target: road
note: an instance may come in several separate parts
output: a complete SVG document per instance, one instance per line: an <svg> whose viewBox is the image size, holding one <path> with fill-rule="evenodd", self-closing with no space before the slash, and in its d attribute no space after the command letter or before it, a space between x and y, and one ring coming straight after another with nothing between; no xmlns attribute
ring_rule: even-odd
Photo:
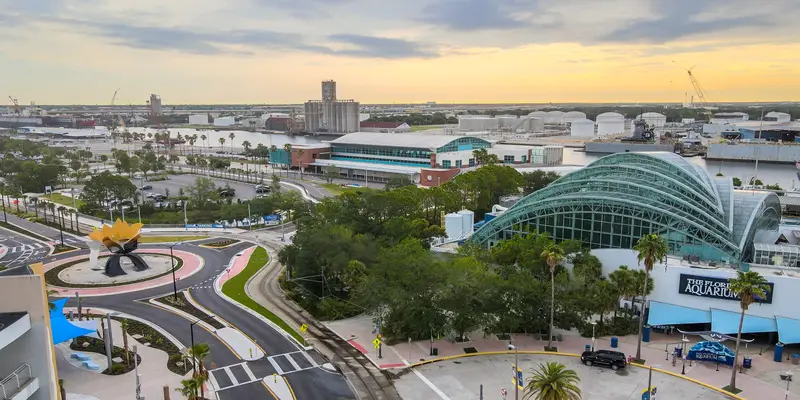
<svg viewBox="0 0 800 400"><path fill-rule="evenodd" d="M150 185L154 188L151 190L145 190L145 194L149 192L160 194L165 194L168 188L170 196L178 196L180 188L186 189L194 185L198 175L186 174L180 175L169 175L169 180L148 182L141 179L131 179L131 181L138 189L143 185ZM241 182L238 182L216 178L211 178L217 187L224 187L229 186L235 190L236 194L235 198L245 199L249 200L254 198L256 194L255 189L255 185ZM265 179L267 186L269 181Z"/></svg>
<svg viewBox="0 0 800 400"><path fill-rule="evenodd" d="M49 255L52 250L51 246L60 243L60 231L41 224L34 223L7 213L5 217L9 223L19 226L31 232L39 235L50 240L45 241L39 240L9 229L4 228L0 228L0 245L7 248L6 252L0 259L0 263L6 267L10 268L25 265L43 260ZM85 247L85 241L68 234L64 234L64 240L65 244L75 247Z"/></svg>
<svg viewBox="0 0 800 400"><path fill-rule="evenodd" d="M223 389L218 393L221 400L272 398L260 379L282 371L292 386L298 399L345 399L354 397L342 376L316 367L325 361L314 351L308 358L294 345L277 332L256 318L217 296L213 288L205 282L223 272L225 266L235 254L252 245L246 242L224 249L215 251L192 244L177 245L175 249L194 253L205 259L205 267L194 275L178 282L178 290L202 286L202 289L190 289L191 294L199 304L223 318L252 339L264 350L268 357L245 363L214 335L196 325L194 330L195 342L208 342L212 350L207 365L216 370L211 372ZM131 293L87 298L83 300L83 309L95 307L112 309L138 316L159 325L188 347L190 343L190 321L141 301L146 298L159 297L171 292L171 284ZM228 371L240 379L247 379L234 388L228 376ZM76 254L87 254L88 250L68 254L73 258ZM159 247L152 245L141 245L140 249ZM256 380L248 378L247 369ZM77 306L72 298L68 305Z"/></svg>

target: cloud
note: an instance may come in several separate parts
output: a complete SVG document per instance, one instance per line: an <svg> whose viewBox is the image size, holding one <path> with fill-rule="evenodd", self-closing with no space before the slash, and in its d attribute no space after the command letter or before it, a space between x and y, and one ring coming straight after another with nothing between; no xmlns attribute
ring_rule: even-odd
<svg viewBox="0 0 800 400"><path fill-rule="evenodd" d="M458 31L489 30L506 30L522 28L530 25L521 19L512 11L519 2L514 0L442 0L427 5L422 11L422 16L418 21Z"/></svg>
<svg viewBox="0 0 800 400"><path fill-rule="evenodd" d="M328 36L328 39L335 42L353 45L356 48L350 49L338 50L333 53L338 54L360 57L385 58L389 59L404 58L427 58L439 55L435 52L425 48L417 43L401 39L386 38L353 34L336 34Z"/></svg>
<svg viewBox="0 0 800 400"><path fill-rule="evenodd" d="M330 9L334 7L341 7L353 2L355 0L251 0L253 5L258 8L268 8L285 12L298 19L317 19L328 18L332 16Z"/></svg>

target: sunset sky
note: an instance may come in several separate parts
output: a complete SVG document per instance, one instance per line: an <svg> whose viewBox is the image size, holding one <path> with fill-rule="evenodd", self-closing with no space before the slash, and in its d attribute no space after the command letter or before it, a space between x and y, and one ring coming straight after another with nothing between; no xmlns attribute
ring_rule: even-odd
<svg viewBox="0 0 800 400"><path fill-rule="evenodd" d="M165 104L218 103L297 103L320 98L320 80L336 79L339 99L352 98L364 103L401 103L435 101L444 103L622 102L683 101L685 92L694 93L685 70L691 67L712 102L800 100L800 8L795 0L460 0L0 0L0 97L12 96L25 104L108 104L115 89L120 88L117 104L144 104L150 93L161 94Z"/></svg>

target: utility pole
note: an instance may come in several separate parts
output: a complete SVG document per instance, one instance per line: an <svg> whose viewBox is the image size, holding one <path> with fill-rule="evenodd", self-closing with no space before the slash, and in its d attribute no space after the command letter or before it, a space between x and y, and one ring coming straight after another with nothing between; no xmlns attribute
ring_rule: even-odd
<svg viewBox="0 0 800 400"><path fill-rule="evenodd" d="M137 359L138 361L137 345L132 345L134 356L135 376L136 380L135 389L135 400L142 400L141 393L141 387L140 380L141 376L138 372L138 364Z"/></svg>
<svg viewBox="0 0 800 400"><path fill-rule="evenodd" d="M652 390L652 373L653 367L651 366L649 367L648 380L648 399L649 399L651 394L650 394Z"/></svg>

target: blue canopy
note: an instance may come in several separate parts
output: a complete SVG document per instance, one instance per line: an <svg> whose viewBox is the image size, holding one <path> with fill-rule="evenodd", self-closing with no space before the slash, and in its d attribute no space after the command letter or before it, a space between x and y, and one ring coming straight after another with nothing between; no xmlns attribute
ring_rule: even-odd
<svg viewBox="0 0 800 400"><path fill-rule="evenodd" d="M50 320L53 342L55 344L61 343L74 338L87 335L95 332L95 331L74 325L69 321L66 318L63 312L63 308L68 299L64 298L51 303L54 304L54 308L50 312Z"/></svg>
<svg viewBox="0 0 800 400"><path fill-rule="evenodd" d="M727 334L735 334L738 330L740 317L740 313L715 309L711 309L712 322L712 331ZM778 331L775 319L754 316L745 314L742 329L742 333L753 333L776 332Z"/></svg>
<svg viewBox="0 0 800 400"><path fill-rule="evenodd" d="M800 320L776 316L779 340L782 343L787 344L800 343Z"/></svg>
<svg viewBox="0 0 800 400"><path fill-rule="evenodd" d="M650 301L648 321L648 325L653 326L663 326L687 324L702 323L711 323L711 312L708 310L703 310L691 308L655 301Z"/></svg>
<svg viewBox="0 0 800 400"><path fill-rule="evenodd" d="M733 365L733 361L735 356L734 352L718 342L705 341L703 342L699 342L693 346L692 346L687 355L687 359L701 361L716 361L722 364Z"/></svg>

